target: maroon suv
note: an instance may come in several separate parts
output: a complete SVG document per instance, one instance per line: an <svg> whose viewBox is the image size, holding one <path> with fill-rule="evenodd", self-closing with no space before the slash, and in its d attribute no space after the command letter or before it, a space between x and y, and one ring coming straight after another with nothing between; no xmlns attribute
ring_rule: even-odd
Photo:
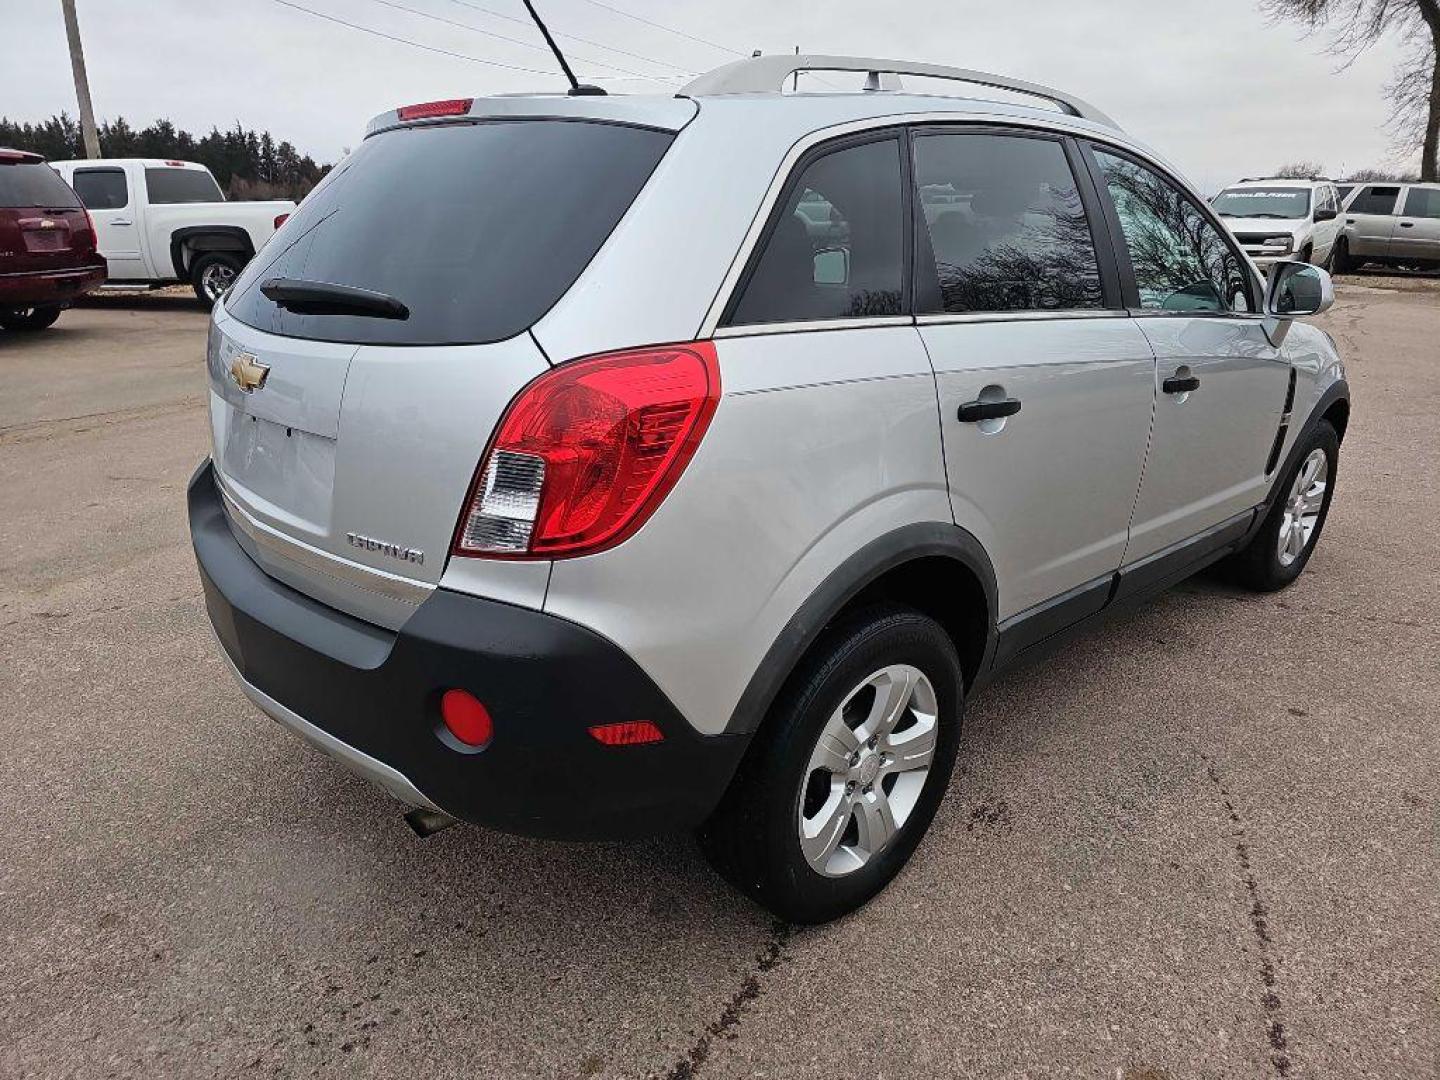
<svg viewBox="0 0 1440 1080"><path fill-rule="evenodd" d="M106 260L97 252L95 226L73 191L38 154L0 148L0 326L8 330L40 330L52 325L65 305L106 281Z"/></svg>

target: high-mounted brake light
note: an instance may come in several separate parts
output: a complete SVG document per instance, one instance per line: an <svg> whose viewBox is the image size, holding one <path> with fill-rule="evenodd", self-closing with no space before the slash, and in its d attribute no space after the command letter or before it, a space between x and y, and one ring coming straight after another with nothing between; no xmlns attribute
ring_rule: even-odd
<svg viewBox="0 0 1440 1080"><path fill-rule="evenodd" d="M449 99L403 106L397 109L398 118L402 121L427 118L468 114L474 99Z"/></svg>
<svg viewBox="0 0 1440 1080"><path fill-rule="evenodd" d="M455 555L507 558L548 558L592 553L619 544L639 529L673 486L701 440L720 398L719 368L714 345L709 341L612 353L564 364L535 379L511 402L480 465L459 522L452 550Z"/></svg>
<svg viewBox="0 0 1440 1080"><path fill-rule="evenodd" d="M187 163L179 160L165 160L164 165L172 167L184 167Z"/></svg>
<svg viewBox="0 0 1440 1080"><path fill-rule="evenodd" d="M281 227L291 215L287 212L277 215L273 220L273 228L277 230Z"/></svg>

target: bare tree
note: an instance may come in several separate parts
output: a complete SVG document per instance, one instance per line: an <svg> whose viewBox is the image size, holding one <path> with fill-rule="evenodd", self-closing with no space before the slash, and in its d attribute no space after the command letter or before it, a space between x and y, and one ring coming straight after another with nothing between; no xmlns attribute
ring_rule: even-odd
<svg viewBox="0 0 1440 1080"><path fill-rule="evenodd" d="M1272 175L1277 178L1298 179L1304 179L1312 177L1322 177L1326 173L1324 165L1313 161L1300 161L1279 166Z"/></svg>
<svg viewBox="0 0 1440 1080"><path fill-rule="evenodd" d="M1421 145L1421 179L1428 181L1440 179L1440 82L1440 0L1259 0L1261 9L1274 18L1297 19L1313 29L1329 32L1333 52L1351 61L1385 34L1397 33L1407 45L1403 66L1384 90L1391 107L1390 125L1395 137L1411 150L1418 134Z"/></svg>

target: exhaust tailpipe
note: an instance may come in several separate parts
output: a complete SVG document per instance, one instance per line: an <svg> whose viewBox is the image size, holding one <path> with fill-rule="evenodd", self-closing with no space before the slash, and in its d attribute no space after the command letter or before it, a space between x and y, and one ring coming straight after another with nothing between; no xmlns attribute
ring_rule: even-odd
<svg viewBox="0 0 1440 1080"><path fill-rule="evenodd" d="M440 811L426 808L414 808L405 814L405 820L418 837L425 838L451 827L460 824L460 820Z"/></svg>

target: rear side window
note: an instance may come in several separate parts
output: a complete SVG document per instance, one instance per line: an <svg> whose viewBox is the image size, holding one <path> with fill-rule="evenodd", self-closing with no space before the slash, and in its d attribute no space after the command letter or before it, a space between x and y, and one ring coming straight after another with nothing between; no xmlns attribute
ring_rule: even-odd
<svg viewBox="0 0 1440 1080"><path fill-rule="evenodd" d="M1409 217L1432 218L1440 218L1440 188L1432 189L1417 187L1412 187L1408 191L1404 208L1404 215Z"/></svg>
<svg viewBox="0 0 1440 1080"><path fill-rule="evenodd" d="M50 208L76 208L80 205L74 193L47 164L36 162L8 163L0 162L0 207L11 208L45 207Z"/></svg>
<svg viewBox="0 0 1440 1080"><path fill-rule="evenodd" d="M740 325L903 314L904 217L899 140L893 137L832 150L807 164L780 209L740 296L726 322Z"/></svg>
<svg viewBox="0 0 1440 1080"><path fill-rule="evenodd" d="M1101 308L1104 298L1095 246L1076 183L1060 142L1048 139L972 133L923 135L915 138L915 176L922 215L919 220L917 311L954 313ZM933 279L926 273L927 261L935 268Z"/></svg>
<svg viewBox="0 0 1440 1080"><path fill-rule="evenodd" d="M1121 225L1142 308L1170 312L1223 312L1255 310L1249 296L1249 275L1241 259L1219 230L1184 193L1160 174L1129 159L1095 149L1095 155Z"/></svg>
<svg viewBox="0 0 1440 1080"><path fill-rule="evenodd" d="M1368 186L1361 191L1347 209L1352 213L1365 214L1388 215L1395 213L1396 204L1401 188L1394 186Z"/></svg>
<svg viewBox="0 0 1440 1080"><path fill-rule="evenodd" d="M395 129L367 139L313 192L242 275L225 307L248 325L289 336L348 342L416 345L482 343L506 339L528 328L564 294L602 245L639 192L674 138L669 132L602 122L542 120L449 124ZM277 277L332 283L388 294L408 307L409 317L398 321L345 314L302 315L280 309L260 293L261 284Z"/></svg>
<svg viewBox="0 0 1440 1080"><path fill-rule="evenodd" d="M224 201L224 197L213 177L206 171L168 167L146 168L144 172L148 201L153 204L168 204Z"/></svg>
<svg viewBox="0 0 1440 1080"><path fill-rule="evenodd" d="M111 168L76 170L73 176L73 187L86 208L93 210L115 209L127 206L129 201L126 177L123 170Z"/></svg>

